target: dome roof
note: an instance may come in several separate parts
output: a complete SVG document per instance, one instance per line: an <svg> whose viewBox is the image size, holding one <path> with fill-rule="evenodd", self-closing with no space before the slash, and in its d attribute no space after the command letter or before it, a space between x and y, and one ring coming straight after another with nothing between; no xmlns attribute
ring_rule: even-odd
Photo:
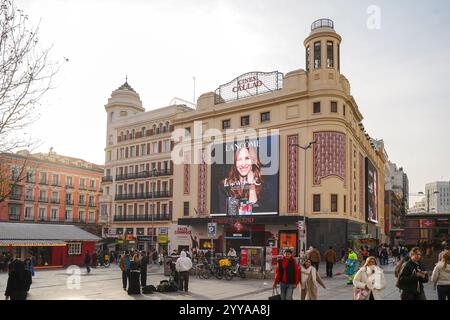
<svg viewBox="0 0 450 320"><path fill-rule="evenodd" d="M128 83L126 79L125 83L120 86L117 90L128 90L136 93L136 92Z"/></svg>

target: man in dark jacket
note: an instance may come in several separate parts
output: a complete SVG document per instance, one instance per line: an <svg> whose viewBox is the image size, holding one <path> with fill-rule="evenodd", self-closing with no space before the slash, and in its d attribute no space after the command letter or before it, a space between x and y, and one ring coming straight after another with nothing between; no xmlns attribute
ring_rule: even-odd
<svg viewBox="0 0 450 320"><path fill-rule="evenodd" d="M326 269L327 277L333 278L333 267L337 260L337 256L335 251L334 251L332 246L330 246L328 250L324 253L324 258L326 262Z"/></svg>
<svg viewBox="0 0 450 320"><path fill-rule="evenodd" d="M5 294L6 299L10 298L12 300L26 300L27 295L28 281L26 274L25 266L24 262L21 261L12 256L12 260L9 265L9 271L6 289Z"/></svg>
<svg viewBox="0 0 450 320"><path fill-rule="evenodd" d="M293 291L297 286L299 282L299 274L298 265L292 255L292 250L287 249L284 254L283 258L278 260L278 267L276 273L276 277L273 285L274 289L280 283L280 290L281 300L293 300Z"/></svg>
<svg viewBox="0 0 450 320"><path fill-rule="evenodd" d="M399 288L402 290L401 297L402 300L426 300L426 297L424 291L423 283L428 283L429 277L424 267L420 262L422 254L420 248L416 247L411 250L410 255L410 260L403 265L399 273L398 284Z"/></svg>
<svg viewBox="0 0 450 320"><path fill-rule="evenodd" d="M147 267L149 263L149 258L145 251L142 251L141 254L140 267L141 287L145 287L146 286L147 276Z"/></svg>
<svg viewBox="0 0 450 320"><path fill-rule="evenodd" d="M90 273L90 269L91 257L89 252L87 249L84 259L84 263L86 267L88 275Z"/></svg>

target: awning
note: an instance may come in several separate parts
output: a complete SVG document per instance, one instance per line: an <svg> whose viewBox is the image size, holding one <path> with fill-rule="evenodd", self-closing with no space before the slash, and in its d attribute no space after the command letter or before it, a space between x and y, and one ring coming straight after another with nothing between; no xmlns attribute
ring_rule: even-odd
<svg viewBox="0 0 450 320"><path fill-rule="evenodd" d="M18 247L23 246L27 247L38 246L66 246L65 242L61 240L30 240L4 239L0 239L0 246L14 246Z"/></svg>

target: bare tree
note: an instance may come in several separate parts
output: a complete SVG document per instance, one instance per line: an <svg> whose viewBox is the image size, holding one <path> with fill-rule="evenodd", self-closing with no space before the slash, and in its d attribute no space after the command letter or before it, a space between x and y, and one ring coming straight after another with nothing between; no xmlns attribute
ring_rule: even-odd
<svg viewBox="0 0 450 320"><path fill-rule="evenodd" d="M28 26L28 16L21 10L16 8L12 0L0 0L0 153L8 153L21 149L30 150L35 142L25 134L24 129L38 119L38 112L39 102L42 97L51 87L52 79L58 70L58 65L50 62L49 57L50 47L42 49L39 46L39 26ZM0 202L11 193L11 188L5 186L15 186L20 180L12 180L11 171L0 167ZM23 179L23 174L27 161L23 161L18 178Z"/></svg>

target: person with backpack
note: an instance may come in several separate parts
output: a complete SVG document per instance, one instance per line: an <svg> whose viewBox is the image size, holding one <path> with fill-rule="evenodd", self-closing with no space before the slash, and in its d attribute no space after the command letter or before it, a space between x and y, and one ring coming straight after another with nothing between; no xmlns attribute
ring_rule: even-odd
<svg viewBox="0 0 450 320"><path fill-rule="evenodd" d="M293 293L299 282L299 270L298 265L292 255L292 249L288 249L284 251L284 256L278 260L278 266L276 271L276 275L273 286L275 289L280 283L280 290L281 300L293 300Z"/></svg>
<svg viewBox="0 0 450 320"><path fill-rule="evenodd" d="M189 276L189 271L191 270L192 266L192 262L190 258L189 258L184 250L182 250L180 254L180 256L177 260L175 264L176 270L178 272L179 278L179 282L178 280L179 286L179 290L182 291L188 292Z"/></svg>
<svg viewBox="0 0 450 320"><path fill-rule="evenodd" d="M122 272L122 276L123 288L126 292L127 289L127 283L130 277L131 263L129 253L128 251L125 251L120 258L119 263L120 268Z"/></svg>
<svg viewBox="0 0 450 320"><path fill-rule="evenodd" d="M435 267L432 274L431 279L437 289L438 295L438 300L443 301L450 300L450 251L443 254L442 259Z"/></svg>
<svg viewBox="0 0 450 320"><path fill-rule="evenodd" d="M425 267L421 263L422 253L420 248L416 247L411 250L410 255L409 261L403 264L399 273L398 278L398 286L401 291L401 300L426 300L423 283L427 283L429 279L428 273L425 271Z"/></svg>

